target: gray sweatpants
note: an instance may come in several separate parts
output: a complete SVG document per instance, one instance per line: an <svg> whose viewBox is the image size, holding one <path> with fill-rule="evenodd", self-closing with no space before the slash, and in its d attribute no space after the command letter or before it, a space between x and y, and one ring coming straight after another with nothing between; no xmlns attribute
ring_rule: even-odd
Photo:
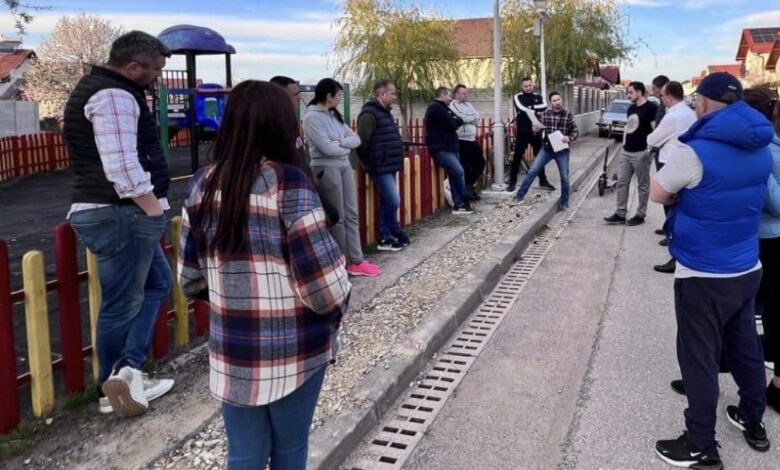
<svg viewBox="0 0 780 470"><path fill-rule="evenodd" d="M621 150L618 157L617 167L617 174L618 178L616 187L617 197L617 203L616 214L626 218L629 197L631 177L635 174L637 179L638 205L635 215L644 218L646 214L649 196L650 180L650 170L652 159L651 153L647 152L629 152Z"/></svg>
<svg viewBox="0 0 780 470"><path fill-rule="evenodd" d="M363 260L363 254L360 239L357 198L354 171L346 159L342 166L320 166L313 162L311 167L317 189L321 198L326 199L331 206L338 212L339 218L338 222L330 228L331 234L346 258L348 264L360 264Z"/></svg>

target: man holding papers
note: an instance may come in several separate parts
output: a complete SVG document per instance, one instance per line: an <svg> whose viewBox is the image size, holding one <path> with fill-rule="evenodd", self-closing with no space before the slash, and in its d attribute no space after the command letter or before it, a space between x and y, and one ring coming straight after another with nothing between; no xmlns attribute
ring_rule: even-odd
<svg viewBox="0 0 780 470"><path fill-rule="evenodd" d="M543 112L540 117L540 122L543 127L534 126L534 132L541 133L543 145L541 150L522 182L518 191L510 205L514 206L522 201L534 179L551 160L555 161L559 171L561 183L561 197L559 201L559 210L567 209L569 204L569 144L577 138L578 132L572 113L563 108L561 95L556 91L549 94L549 102L551 107Z"/></svg>

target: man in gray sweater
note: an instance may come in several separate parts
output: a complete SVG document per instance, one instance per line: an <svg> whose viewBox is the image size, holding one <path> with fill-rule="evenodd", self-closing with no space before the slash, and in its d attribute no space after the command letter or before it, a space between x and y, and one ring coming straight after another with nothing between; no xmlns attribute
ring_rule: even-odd
<svg viewBox="0 0 780 470"><path fill-rule="evenodd" d="M485 164L482 148L476 141L477 130L476 126L480 118L479 114L468 100L468 90L465 85L459 84L454 88L453 95L454 99L450 104L450 110L463 120L464 124L457 130L459 142L459 156L465 175L466 192L464 196L467 200L476 201L480 199L474 186L483 172Z"/></svg>

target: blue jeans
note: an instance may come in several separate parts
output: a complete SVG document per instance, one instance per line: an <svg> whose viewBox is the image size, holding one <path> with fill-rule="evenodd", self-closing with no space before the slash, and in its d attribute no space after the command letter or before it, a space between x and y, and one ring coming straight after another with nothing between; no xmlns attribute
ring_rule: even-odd
<svg viewBox="0 0 780 470"><path fill-rule="evenodd" d="M166 221L164 216L148 217L136 205L113 205L100 208L76 212L71 215L70 222L82 244L96 256L101 289L101 304L96 329L97 342L96 349L99 365L99 384L108 379L115 364L121 361L137 369L142 369L146 361L160 305L170 290L172 278L171 270L160 245L160 238L165 228Z"/></svg>
<svg viewBox="0 0 780 470"><path fill-rule="evenodd" d="M517 192L515 198L521 201L528 191L533 181L551 160L555 161L559 171L561 183L561 193L560 202L562 206L568 207L569 203L570 182L569 181L569 168L570 152L568 148L555 153L543 147L535 159L531 167L522 182L520 187Z"/></svg>
<svg viewBox="0 0 780 470"><path fill-rule="evenodd" d="M401 227L397 217L397 212L400 205L400 196L396 184L396 172L391 173L372 174L371 177L380 195L378 226L381 239L386 240L396 235L401 231Z"/></svg>
<svg viewBox="0 0 780 470"><path fill-rule="evenodd" d="M465 179L463 167L461 165L458 153L446 151L440 151L433 153L434 160L438 166L444 169L448 176L454 207L457 208L463 207L464 203L465 187Z"/></svg>
<svg viewBox="0 0 780 470"><path fill-rule="evenodd" d="M291 394L267 405L252 407L244 407L223 403L222 410L228 442L227 470L253 470L264 469L270 457L270 470L305 470L308 451L308 436L316 404L322 385L326 368L324 367Z"/></svg>

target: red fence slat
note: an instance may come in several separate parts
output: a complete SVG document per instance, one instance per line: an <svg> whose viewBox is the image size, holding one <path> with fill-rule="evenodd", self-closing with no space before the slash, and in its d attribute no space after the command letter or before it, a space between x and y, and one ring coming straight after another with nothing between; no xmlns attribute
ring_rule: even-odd
<svg viewBox="0 0 780 470"><path fill-rule="evenodd" d="M82 348L81 315L79 297L79 276L76 252L76 236L69 223L61 223L55 229L55 247L56 269L60 330L61 351L63 359L64 381L65 394L71 394L83 391L85 387Z"/></svg>
<svg viewBox="0 0 780 470"><path fill-rule="evenodd" d="M13 430L20 423L19 394L17 384L17 374L11 298L9 261L6 243L0 240L0 401L3 405L0 409L0 434Z"/></svg>

